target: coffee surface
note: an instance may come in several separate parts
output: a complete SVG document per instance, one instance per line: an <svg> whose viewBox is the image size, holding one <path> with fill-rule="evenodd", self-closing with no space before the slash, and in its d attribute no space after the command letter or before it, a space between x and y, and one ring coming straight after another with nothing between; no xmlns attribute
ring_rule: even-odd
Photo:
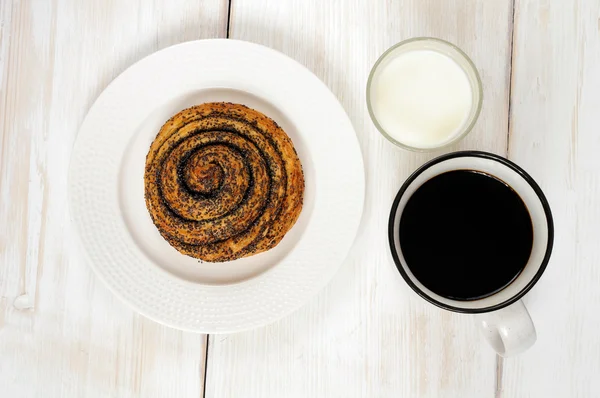
<svg viewBox="0 0 600 398"><path fill-rule="evenodd" d="M533 226L527 207L517 193L509 186L493 176L472 170L457 170L444 173L430 179L417 189L409 199L402 214L399 227L400 246L407 266L416 278L426 287L438 295L455 300L475 300L489 296L503 289L516 279L528 262L533 242Z"/></svg>

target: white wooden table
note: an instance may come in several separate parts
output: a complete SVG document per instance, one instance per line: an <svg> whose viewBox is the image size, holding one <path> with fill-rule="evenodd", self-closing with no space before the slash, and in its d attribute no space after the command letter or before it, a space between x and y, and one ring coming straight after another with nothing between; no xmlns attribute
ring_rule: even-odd
<svg viewBox="0 0 600 398"><path fill-rule="evenodd" d="M152 0L0 0L0 397L7 397L404 397L599 397L600 389L600 0ZM113 78L134 62L159 49L190 39L228 37L261 43L288 54L318 75L339 98L355 126L367 168L367 193L365 215L355 247L329 287L298 312L270 326L242 334L209 336L178 332L145 319L120 303L93 275L71 239L66 193L69 157L80 123L92 102ZM419 35L436 36L455 42L473 58L484 81L483 111L474 131L455 149L482 149L506 156L527 169L543 188L553 208L556 231L554 252L546 273L525 299L538 329L538 343L522 356L501 360L482 341L470 316L445 312L422 301L405 285L393 267L386 236L387 217L394 194L411 171L437 154L414 154L393 147L379 135L369 119L365 104L365 86L370 67L385 49L403 39Z"/></svg>

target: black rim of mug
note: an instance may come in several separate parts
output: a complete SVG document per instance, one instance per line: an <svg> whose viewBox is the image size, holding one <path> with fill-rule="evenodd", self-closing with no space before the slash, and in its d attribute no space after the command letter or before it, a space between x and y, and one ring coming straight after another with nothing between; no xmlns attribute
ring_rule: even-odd
<svg viewBox="0 0 600 398"><path fill-rule="evenodd" d="M550 258L553 246L554 234L554 230L552 214L547 200L541 189L531 176L516 164L505 158L491 153L480 151L459 151L440 156L424 164L409 176L398 192L392 206L388 226L388 234L391 253L396 267L408 285L421 297L430 303L444 309L456 312L474 314L495 311L511 305L523 297L537 282L545 270ZM444 161L460 157L474 157L487 159L496 161L508 167L519 174L532 188L537 195L543 207L545 213L548 226L548 241L545 254L541 265L534 277L529 281L525 287L516 294L503 302L489 307L479 308L465 308L452 306L436 300L416 286L407 274L403 266L400 261L394 242L394 236L396 228L395 222L395 218L398 206L401 199L409 185L424 171L434 165Z"/></svg>

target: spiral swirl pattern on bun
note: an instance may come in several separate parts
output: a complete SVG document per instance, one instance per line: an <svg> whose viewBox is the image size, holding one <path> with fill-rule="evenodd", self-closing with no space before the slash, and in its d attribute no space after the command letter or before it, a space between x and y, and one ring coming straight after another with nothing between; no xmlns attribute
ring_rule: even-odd
<svg viewBox="0 0 600 398"><path fill-rule="evenodd" d="M266 251L276 246L295 223L302 209L304 186L302 167L290 138L273 120L261 113L243 105L228 103L205 103L179 112L164 124L151 146L147 156L144 180L146 205L153 221L160 233L172 246L183 254L207 261L216 262L228 261Z"/></svg>

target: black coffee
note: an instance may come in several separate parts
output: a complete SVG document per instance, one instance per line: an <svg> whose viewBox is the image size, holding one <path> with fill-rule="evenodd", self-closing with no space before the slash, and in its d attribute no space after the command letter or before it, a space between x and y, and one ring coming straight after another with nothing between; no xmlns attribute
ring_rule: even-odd
<svg viewBox="0 0 600 398"><path fill-rule="evenodd" d="M492 295L509 285L522 271L530 256L533 240L532 222L526 206L516 192L505 183L487 174L469 170L458 170L444 173L425 182L409 199L400 220L400 244L407 266L418 280L426 287L441 296L457 300L473 300Z"/></svg>

